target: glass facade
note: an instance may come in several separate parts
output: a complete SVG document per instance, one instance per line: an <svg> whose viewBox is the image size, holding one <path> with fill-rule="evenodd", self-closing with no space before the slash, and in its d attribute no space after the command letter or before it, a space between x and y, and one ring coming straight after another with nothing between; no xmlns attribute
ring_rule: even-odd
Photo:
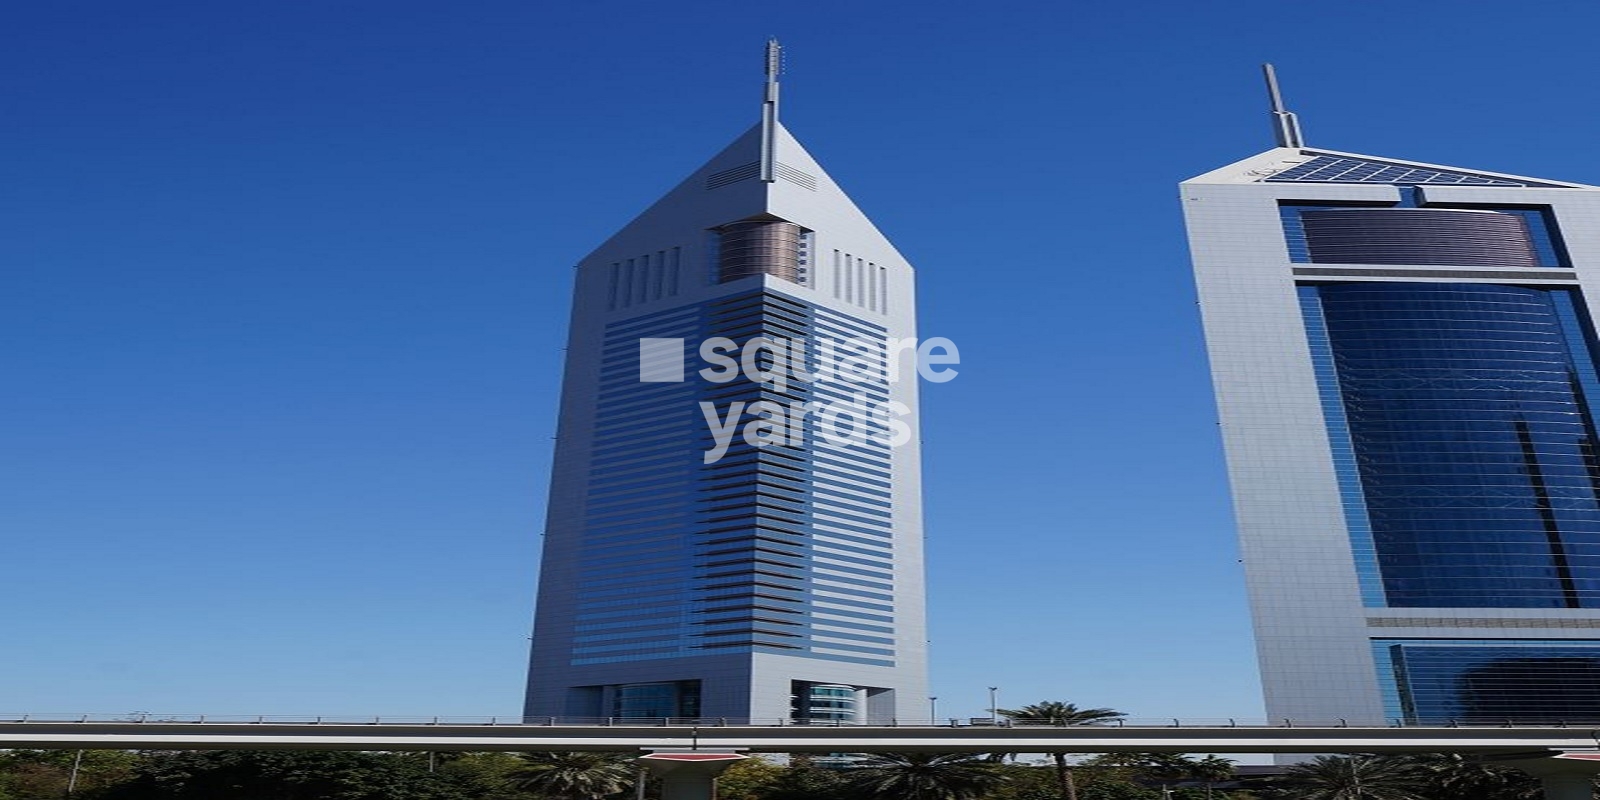
<svg viewBox="0 0 1600 800"><path fill-rule="evenodd" d="M1303 211L1299 217L1313 263L1371 264L1415 264L1449 266L1537 269L1541 265L1526 221L1522 216L1486 210L1396 207L1388 208L1353 208Z"/></svg>
<svg viewBox="0 0 1600 800"><path fill-rule="evenodd" d="M698 567L685 545L693 536L696 495L694 452L683 443L697 438L705 428L696 411L696 385L690 382L641 382L638 362L640 337L695 339L703 327L701 315L697 308L681 308L637 317L607 326L584 505L583 535L577 551L574 590L574 632L569 664L583 666L669 658L682 654L694 629L691 590Z"/></svg>
<svg viewBox="0 0 1600 800"><path fill-rule="evenodd" d="M1576 290L1492 284L1390 282L1307 284L1298 289L1355 564L1366 604L1378 608L1578 609L1600 607L1600 463L1591 398L1600 397L1592 334ZM1600 722L1600 643L1579 640L1449 639L1374 639L1373 649L1387 715L1414 724L1517 722Z"/></svg>
<svg viewBox="0 0 1600 800"><path fill-rule="evenodd" d="M698 654L766 652L880 666L895 665L890 456L885 418L864 412L888 403L884 329L763 289L699 306L636 318L608 327L579 565L572 666L679 658ZM736 343L740 353L751 340L768 339L804 360L793 368L817 375L845 360L860 368L846 380L752 382L743 375L720 383L689 374L684 382L640 383L639 338L682 338L687 348L717 337ZM743 421L772 420L766 437L753 440L742 424L719 457L707 464L705 453L719 447L702 415L707 404L721 420L740 407ZM840 444L826 434L854 425L862 426L863 439ZM763 350L755 366L775 372L774 353ZM685 349L685 362L699 365L699 354Z"/></svg>
<svg viewBox="0 0 1600 800"><path fill-rule="evenodd" d="M1592 211L1597 188L1369 156L1282 146L1183 182L1184 206L1228 462L1269 717L1313 724L1568 722L1600 726L1600 461L1596 327L1590 306L1600 288L1600 228ZM1259 235L1275 221L1282 238Z"/></svg>
<svg viewBox="0 0 1600 800"><path fill-rule="evenodd" d="M1360 491L1345 503L1358 553L1372 552L1357 564L1381 589L1382 605L1390 607L1600 608L1600 473L1593 416L1587 399L1595 366L1588 337L1571 314L1575 301L1567 290L1496 285L1386 282L1328 284L1301 288L1313 353L1323 356L1325 394L1340 399L1329 429L1346 491Z"/></svg>
<svg viewBox="0 0 1600 800"><path fill-rule="evenodd" d="M1600 644L1557 640L1489 640L1440 642L1428 640L1375 640L1373 649L1380 668L1391 672L1384 681L1390 689L1390 716L1415 724L1492 723L1600 724Z"/></svg>
<svg viewBox="0 0 1600 800"><path fill-rule="evenodd" d="M1544 206L1459 209L1434 206L1418 208L1418 187L1403 187L1402 201L1395 204L1350 203L1335 205L1310 202L1281 202L1279 211L1290 261L1297 263L1421 264L1495 267L1566 268L1571 266L1551 208ZM1487 220L1521 223L1511 239L1525 239L1512 245L1518 249L1532 247L1531 258L1491 259L1486 248L1478 246L1478 224ZM1415 230L1397 240L1393 232L1380 231L1371 216L1397 212L1418 215L1429 222L1415 227L1434 230ZM1317 252L1307 227L1342 228L1352 234L1343 247L1327 246ZM1490 217L1474 219L1472 214L1490 213ZM1365 255L1347 255L1352 249ZM1386 238L1391 246L1381 246Z"/></svg>
<svg viewBox="0 0 1600 800"><path fill-rule="evenodd" d="M622 719L650 719L696 717L700 714L700 681L687 681L626 684L612 687L613 696L611 717Z"/></svg>
<svg viewBox="0 0 1600 800"><path fill-rule="evenodd" d="M796 681L793 688L793 705L791 718L798 722L837 723L849 723L857 721L859 710L857 687L835 684L820 684Z"/></svg>

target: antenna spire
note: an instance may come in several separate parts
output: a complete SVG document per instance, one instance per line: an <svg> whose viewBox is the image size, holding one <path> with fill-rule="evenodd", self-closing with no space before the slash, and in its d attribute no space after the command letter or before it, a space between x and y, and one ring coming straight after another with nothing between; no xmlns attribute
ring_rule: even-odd
<svg viewBox="0 0 1600 800"><path fill-rule="evenodd" d="M1268 62L1262 65L1268 91L1275 137L1278 147L1289 147L1296 148L1303 147L1304 143L1296 115L1285 109L1273 65Z"/></svg>
<svg viewBox="0 0 1600 800"><path fill-rule="evenodd" d="M768 183L776 181L776 140L778 124L779 94L778 78L781 71L782 49L776 38L769 38L766 45L765 60L765 72L766 80L761 122L762 128L760 170L760 180Z"/></svg>

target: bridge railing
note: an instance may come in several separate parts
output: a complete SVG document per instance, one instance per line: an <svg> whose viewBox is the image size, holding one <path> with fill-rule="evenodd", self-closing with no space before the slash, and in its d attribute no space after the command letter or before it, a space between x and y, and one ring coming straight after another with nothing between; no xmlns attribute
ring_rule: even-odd
<svg viewBox="0 0 1600 800"><path fill-rule="evenodd" d="M1006 727L1024 728L1061 727L1047 723L1013 721L1001 718L992 722L985 718L949 719L876 719L859 722L711 717L623 718L617 717L478 716L352 715L270 715L122 713L0 713L0 723L122 723L239 725L243 724L405 726L551 726L680 727L924 727L961 728ZM1381 721L1339 719L1170 718L1130 718L1103 722L1081 727L1204 728L1479 727L1600 727L1600 719L1587 718L1455 719L1433 719L1410 722L1396 718Z"/></svg>

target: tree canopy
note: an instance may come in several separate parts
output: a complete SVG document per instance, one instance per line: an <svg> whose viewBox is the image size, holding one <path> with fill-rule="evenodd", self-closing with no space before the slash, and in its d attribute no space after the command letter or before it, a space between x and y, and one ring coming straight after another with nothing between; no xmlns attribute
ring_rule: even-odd
<svg viewBox="0 0 1600 800"><path fill-rule="evenodd" d="M1541 800L1539 781L1510 767L1457 754L1318 756L1286 769L1282 776L1255 779L1241 788L1230 759L1167 753L1117 753L1086 757L1051 752L1051 764L1009 762L992 754L884 753L843 758L794 755L786 761L754 757L735 766L718 782L722 800L1058 800L1066 796L1080 800ZM296 751L146 751L0 750L0 800L455 800L631 800L638 768L633 753L432 753ZM1065 702L1033 705L1044 724L1072 724L1068 720L1108 720L1121 716L1108 709L1079 709ZM660 797L659 784L646 783L648 800Z"/></svg>
<svg viewBox="0 0 1600 800"><path fill-rule="evenodd" d="M878 753L867 757L854 768L854 783L868 792L869 796L905 800L976 800L1003 782L1004 776L994 763L974 754Z"/></svg>

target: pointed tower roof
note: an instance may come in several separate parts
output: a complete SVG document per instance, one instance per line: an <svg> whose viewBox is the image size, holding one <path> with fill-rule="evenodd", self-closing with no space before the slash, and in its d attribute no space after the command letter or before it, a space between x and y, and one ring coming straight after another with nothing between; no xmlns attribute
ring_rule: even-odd
<svg viewBox="0 0 1600 800"><path fill-rule="evenodd" d="M1285 107L1273 64L1262 64L1276 144L1275 148L1190 179L1184 183L1228 184L1283 183L1390 185L1431 185L1554 188L1596 188L1588 185L1379 157L1306 147L1297 117Z"/></svg>
<svg viewBox="0 0 1600 800"><path fill-rule="evenodd" d="M766 77L760 122L745 132L588 256L584 262L625 258L662 246L661 242L694 230L713 230L730 223L753 218L780 219L848 240L856 250L886 260L905 260L778 119L778 76L780 50L774 40L767 46Z"/></svg>
<svg viewBox="0 0 1600 800"><path fill-rule="evenodd" d="M590 254L586 260L626 257L658 246L663 236L680 238L686 229L712 230L729 223L750 218L779 218L813 230L823 230L855 240L871 239L884 255L900 255L806 149L780 123L773 126L771 144L773 181L761 180L766 131L760 123L750 128Z"/></svg>

